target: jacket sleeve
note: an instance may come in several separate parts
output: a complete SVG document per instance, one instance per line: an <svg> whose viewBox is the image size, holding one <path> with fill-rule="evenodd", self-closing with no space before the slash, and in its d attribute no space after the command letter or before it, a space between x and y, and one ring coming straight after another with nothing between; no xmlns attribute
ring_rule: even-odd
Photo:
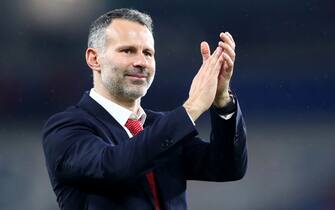
<svg viewBox="0 0 335 210"><path fill-rule="evenodd" d="M160 156L164 156L165 152L172 149L183 139L187 137L195 136L197 133L184 108L180 107L163 116L149 127L144 129L140 134L134 137L129 140L113 146L105 142L97 135L91 122L86 119L82 115L71 112L64 112L49 119L44 128L43 139L43 145L48 171L51 179L55 178L67 182L74 182L87 183L100 180L115 182L128 180L143 174L154 167L155 160Z"/></svg>
<svg viewBox="0 0 335 210"><path fill-rule="evenodd" d="M199 138L195 138L191 141L187 141L184 145L183 150L183 156L186 179L196 180L217 181L232 181L241 179L245 174L247 166L246 128L238 102L236 99L237 106L237 110L232 117L228 120L223 119L217 114L213 108L210 109L211 123L212 128L210 138L210 142L203 141Z"/></svg>

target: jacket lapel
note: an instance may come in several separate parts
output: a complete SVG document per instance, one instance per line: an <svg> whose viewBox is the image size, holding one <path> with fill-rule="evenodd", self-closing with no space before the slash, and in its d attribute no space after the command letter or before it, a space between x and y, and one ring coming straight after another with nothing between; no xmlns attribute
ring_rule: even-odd
<svg viewBox="0 0 335 210"><path fill-rule="evenodd" d="M106 110L99 104L93 99L89 96L89 92L88 91L84 93L84 94L80 101L79 100L78 106L87 112L98 121L102 123L107 128L103 130L108 131L111 136L112 136L114 141L114 145L118 144L125 140L129 138L127 133L123 128Z"/></svg>

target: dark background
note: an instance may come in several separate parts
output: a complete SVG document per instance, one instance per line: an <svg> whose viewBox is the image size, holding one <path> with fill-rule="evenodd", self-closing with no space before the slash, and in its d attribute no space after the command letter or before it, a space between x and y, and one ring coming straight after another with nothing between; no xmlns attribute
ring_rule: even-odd
<svg viewBox="0 0 335 210"><path fill-rule="evenodd" d="M218 34L222 31L228 31L235 37L237 57L232 87L238 96L247 124L249 152L249 168L245 178L241 181L229 183L189 182L188 198L190 209L258 210L262 209L327 210L335 209L335 159L332 154L335 149L334 134L335 98L333 94L335 90L334 52L335 48L335 0L321 0L294 1L290 0L222 1L139 1L47 0L10 0L1 2L1 9L0 101L0 210L30 209L37 210L56 210L57 206L46 172L41 145L41 128L44 122L51 114L62 110L78 101L85 90L89 90L92 85L91 71L86 65L84 56L89 23L103 13L113 8L130 7L149 13L154 21L157 70L155 81L143 101L144 107L156 110L170 110L180 105L186 100L191 82L201 64L199 45L202 40L207 40L214 49L218 41ZM209 132L208 115L204 115L197 123L202 136L206 138Z"/></svg>

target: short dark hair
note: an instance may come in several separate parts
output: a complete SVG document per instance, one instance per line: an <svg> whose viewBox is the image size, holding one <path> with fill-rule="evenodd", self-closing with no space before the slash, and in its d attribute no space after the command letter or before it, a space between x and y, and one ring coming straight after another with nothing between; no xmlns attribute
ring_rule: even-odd
<svg viewBox="0 0 335 210"><path fill-rule="evenodd" d="M147 27L152 34L153 30L153 24L150 15L144 13L134 9L125 8L121 8L119 9L115 9L108 12L102 15L94 21L91 25L89 30L88 41L88 47L92 48L96 48L102 50L104 49L105 41L105 36L106 28L111 24L114 19L123 19L138 23L142 25Z"/></svg>

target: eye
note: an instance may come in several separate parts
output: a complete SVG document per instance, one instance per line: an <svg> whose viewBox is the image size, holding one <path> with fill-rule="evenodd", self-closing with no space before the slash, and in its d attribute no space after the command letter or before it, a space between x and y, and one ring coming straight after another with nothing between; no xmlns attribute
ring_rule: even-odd
<svg viewBox="0 0 335 210"><path fill-rule="evenodd" d="M133 51L132 50L127 48L125 49L121 49L121 52L128 54L129 54Z"/></svg>
<svg viewBox="0 0 335 210"><path fill-rule="evenodd" d="M145 56L152 57L153 55L154 54L149 51L145 51L144 54Z"/></svg>

